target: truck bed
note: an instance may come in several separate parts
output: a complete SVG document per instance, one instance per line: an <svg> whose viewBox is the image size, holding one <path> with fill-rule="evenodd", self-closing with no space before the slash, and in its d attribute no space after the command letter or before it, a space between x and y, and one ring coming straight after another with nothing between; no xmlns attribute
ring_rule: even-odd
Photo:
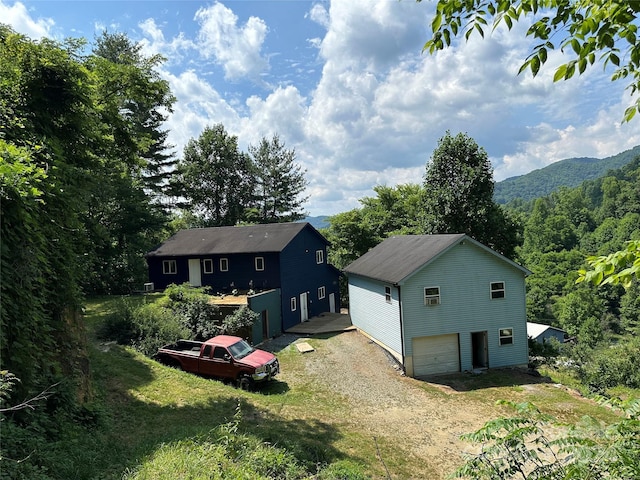
<svg viewBox="0 0 640 480"><path fill-rule="evenodd" d="M186 340L180 340L174 344L170 344L165 346L161 348L161 350L174 352L190 356L199 357L201 349L203 342L194 341Z"/></svg>

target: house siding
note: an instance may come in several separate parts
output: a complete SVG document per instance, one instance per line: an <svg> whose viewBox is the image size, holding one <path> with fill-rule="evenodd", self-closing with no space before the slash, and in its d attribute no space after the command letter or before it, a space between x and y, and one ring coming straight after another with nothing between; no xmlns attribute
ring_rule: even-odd
<svg viewBox="0 0 640 480"><path fill-rule="evenodd" d="M327 242L308 227L294 238L283 250L280 257L281 286L282 294L282 322L284 331L301 322L301 315L300 294L307 292L309 318L329 311L329 295L334 292L336 299L336 309L340 306L338 274L327 262ZM323 260L321 264L316 263L316 253L319 249L323 252ZM291 297L296 297L297 309L291 312L290 303ZM322 300L318 298L318 288L325 286L325 296Z"/></svg>
<svg viewBox="0 0 640 480"><path fill-rule="evenodd" d="M402 362L403 352L401 334L399 295L398 287L362 277L351 275L349 279L349 293L350 315L352 324L369 336L381 343ZM385 297L385 286L391 287L391 303L387 303Z"/></svg>
<svg viewBox="0 0 640 480"><path fill-rule="evenodd" d="M274 289L254 295L248 297L248 305L251 310L259 314L266 310L268 313L268 331L263 333L262 316L258 319L253 328L252 335L253 344L257 344L262 342L264 337L273 337L281 334L282 330L281 299L281 294L280 289Z"/></svg>
<svg viewBox="0 0 640 480"><path fill-rule="evenodd" d="M527 364L528 358L524 272L470 242L466 241L453 247L407 279L402 283L403 323L405 339L427 336L459 333L461 371L471 370L473 366L471 332L487 331L489 368ZM440 287L440 305L424 306L424 287ZM490 299L490 282L505 282L505 297L500 299ZM513 328L513 345L499 345L499 328ZM405 356L412 357L412 341L405 341Z"/></svg>

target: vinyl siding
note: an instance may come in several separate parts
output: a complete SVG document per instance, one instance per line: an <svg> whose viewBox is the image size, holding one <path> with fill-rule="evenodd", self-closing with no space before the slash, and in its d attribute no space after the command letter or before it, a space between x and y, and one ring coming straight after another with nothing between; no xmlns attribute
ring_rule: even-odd
<svg viewBox="0 0 640 480"><path fill-rule="evenodd" d="M406 356L412 356L412 338L426 336L459 333L461 371L472 369L472 355L471 332L487 331L489 364L491 368L514 365L523 365L528 363L528 349L526 327L524 272L469 242L463 242L443 254L403 282L402 288L403 316ZM440 287L441 304L432 306L424 306L424 287ZM490 299L490 282L505 282L506 298ZM513 345L499 345L499 328L513 328Z"/></svg>
<svg viewBox="0 0 640 480"><path fill-rule="evenodd" d="M349 301L350 307L349 311L352 324L369 336L375 339L394 352L398 357L403 358L399 308L398 291L397 287L350 274L349 279ZM392 295L391 303L387 303L385 299L385 286L390 286Z"/></svg>

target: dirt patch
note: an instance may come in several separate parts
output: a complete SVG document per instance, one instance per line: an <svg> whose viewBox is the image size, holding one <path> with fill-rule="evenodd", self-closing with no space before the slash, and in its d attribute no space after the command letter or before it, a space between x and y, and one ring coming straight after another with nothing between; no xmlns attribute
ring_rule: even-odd
<svg viewBox="0 0 640 480"><path fill-rule="evenodd" d="M442 472L443 476L453 471L461 462L461 452L471 450L471 446L462 442L459 438L461 434L475 430L495 415L495 411L480 404L471 405L452 388L444 386L435 391L426 387L425 382L403 376L395 362L383 349L357 332L346 332L324 341L318 351L305 355L307 373L350 402L352 412L349 421L361 431L367 431L374 437L385 440L389 444L398 445L410 454L421 459L430 471ZM442 401L443 394L448 396L447 401Z"/></svg>

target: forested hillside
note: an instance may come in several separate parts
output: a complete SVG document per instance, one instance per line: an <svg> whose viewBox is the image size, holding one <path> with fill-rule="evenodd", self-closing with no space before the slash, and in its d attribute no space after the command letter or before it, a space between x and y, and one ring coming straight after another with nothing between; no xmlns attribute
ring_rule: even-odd
<svg viewBox="0 0 640 480"><path fill-rule="evenodd" d="M559 161L540 169L533 171L521 176L511 177L495 184L494 199L500 204L506 204L517 199L528 201L550 194L561 186L574 187L580 185L583 181L603 176L608 170L621 168L640 154L640 145L613 156L601 159L593 158L571 158Z"/></svg>

